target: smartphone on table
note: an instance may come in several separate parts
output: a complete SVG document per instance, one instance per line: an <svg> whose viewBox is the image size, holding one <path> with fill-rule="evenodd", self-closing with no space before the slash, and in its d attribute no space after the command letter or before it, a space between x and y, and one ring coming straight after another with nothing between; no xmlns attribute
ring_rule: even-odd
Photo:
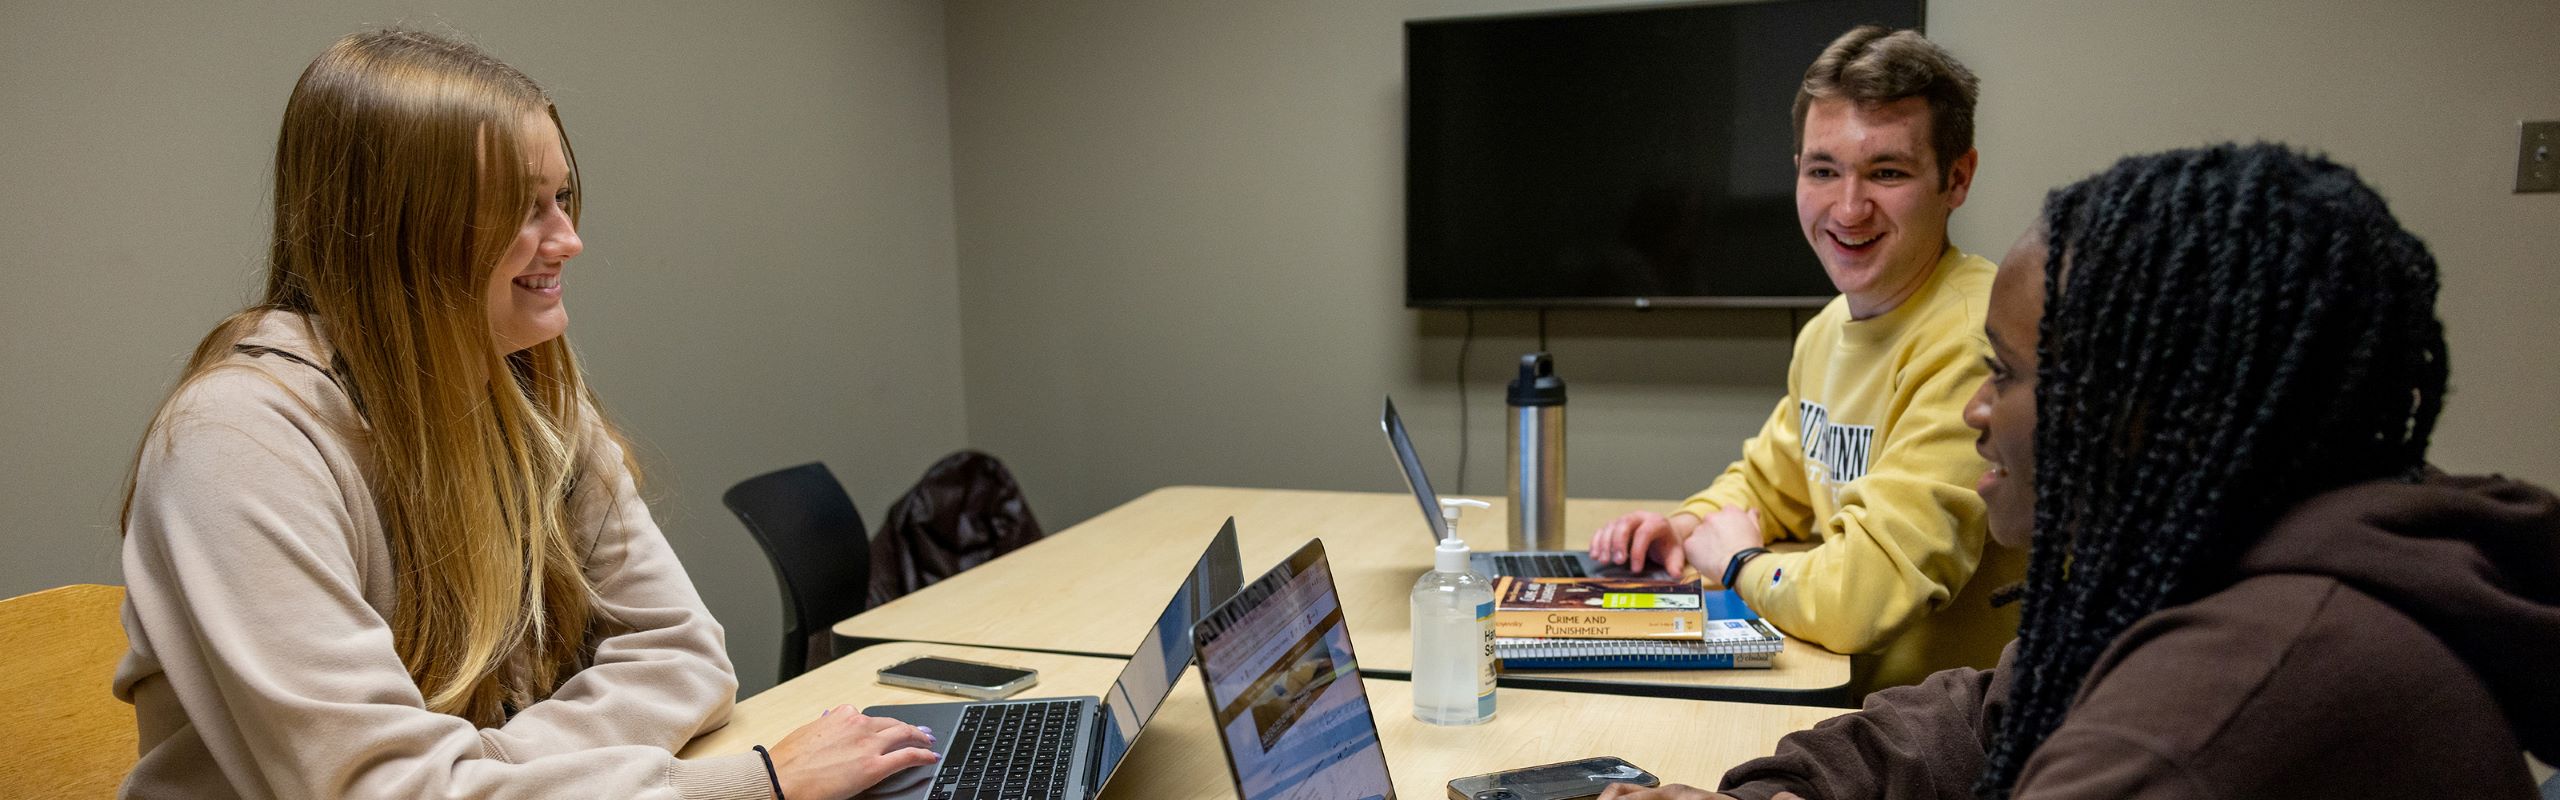
<svg viewBox="0 0 2560 800"><path fill-rule="evenodd" d="M1610 783L1625 783L1648 787L1659 786L1659 780L1656 776L1616 756L1591 758L1459 778L1447 782L1448 796L1453 800L1578 800L1597 797Z"/></svg>
<svg viewBox="0 0 2560 800"><path fill-rule="evenodd" d="M935 656L920 656L880 669L877 674L879 683L985 700L1008 697L1036 684L1038 672L1029 669Z"/></svg>

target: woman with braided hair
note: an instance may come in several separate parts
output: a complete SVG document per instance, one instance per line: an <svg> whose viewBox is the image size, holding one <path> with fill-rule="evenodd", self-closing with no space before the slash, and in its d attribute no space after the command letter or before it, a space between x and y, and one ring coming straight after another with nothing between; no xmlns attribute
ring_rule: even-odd
<svg viewBox="0 0 2560 800"><path fill-rule="evenodd" d="M2535 797L2522 752L2560 761L2560 684L2545 678L2560 660L2560 498L2504 477L2450 477L2428 469L2425 451L2445 394L2447 370L2433 258L2349 168L2276 145L2222 146L2134 157L2048 196L2041 221L2003 259L1986 323L1992 374L1966 410L1990 469L1980 484L1994 538L2031 549L2020 635L1993 671L1942 671L1921 685L1872 694L1865 709L1782 739L1777 753L1726 773L1724 791L1734 797L1891 798L2309 797L2421 790L2451 797ZM1603 797L1644 800L1714 796L1677 785L1655 791L1616 786Z"/></svg>

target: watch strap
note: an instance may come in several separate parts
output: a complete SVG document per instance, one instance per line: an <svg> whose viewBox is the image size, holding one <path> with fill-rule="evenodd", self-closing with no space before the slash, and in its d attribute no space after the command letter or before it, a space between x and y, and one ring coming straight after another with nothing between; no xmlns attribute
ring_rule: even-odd
<svg viewBox="0 0 2560 800"><path fill-rule="evenodd" d="M1770 552L1766 547L1755 546L1742 549L1733 555L1723 571L1721 584L1728 589L1734 588L1745 563L1752 558Z"/></svg>

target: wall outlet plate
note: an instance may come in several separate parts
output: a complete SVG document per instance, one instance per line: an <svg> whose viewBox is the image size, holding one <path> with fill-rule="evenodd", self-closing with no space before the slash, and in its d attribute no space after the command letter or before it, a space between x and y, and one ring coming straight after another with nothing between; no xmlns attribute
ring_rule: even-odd
<svg viewBox="0 0 2560 800"><path fill-rule="evenodd" d="M2560 120L2520 122L2520 133L2515 193L2560 192Z"/></svg>

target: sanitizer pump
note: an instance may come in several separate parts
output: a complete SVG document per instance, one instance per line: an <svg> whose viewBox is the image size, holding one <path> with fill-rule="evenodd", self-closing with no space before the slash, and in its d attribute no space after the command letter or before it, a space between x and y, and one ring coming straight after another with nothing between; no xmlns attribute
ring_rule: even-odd
<svg viewBox="0 0 2560 800"><path fill-rule="evenodd" d="M1458 518L1465 507L1490 508L1488 503L1467 499L1441 499L1446 535L1435 550L1435 569L1419 578L1411 594L1413 656L1411 680L1415 718L1436 725L1476 725L1495 716L1494 601L1490 579L1470 569L1470 548L1456 534Z"/></svg>

